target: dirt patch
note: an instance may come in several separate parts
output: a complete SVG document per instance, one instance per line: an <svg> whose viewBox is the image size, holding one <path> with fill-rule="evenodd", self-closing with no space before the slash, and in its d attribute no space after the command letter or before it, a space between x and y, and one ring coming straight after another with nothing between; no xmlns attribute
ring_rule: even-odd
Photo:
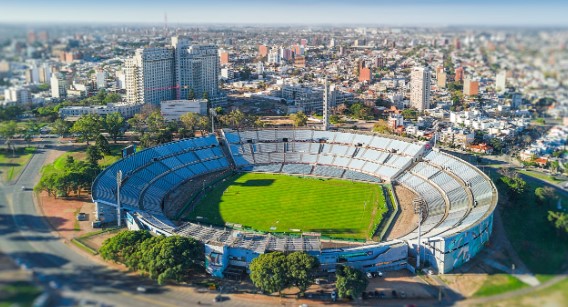
<svg viewBox="0 0 568 307"><path fill-rule="evenodd" d="M366 291L378 291L383 293L385 298L399 297L402 295L408 298L415 298L424 299L433 298L433 295L438 292L435 288L409 272L405 270L398 271L392 271L384 272L384 277L371 279L369 280L369 284Z"/></svg>
<svg viewBox="0 0 568 307"><path fill-rule="evenodd" d="M399 238L413 231L417 227L418 223L418 216L414 212L414 208L412 202L416 195L415 193L408 189L400 185L394 185L394 191L399 203L399 209L400 213L387 237L387 241L388 240Z"/></svg>
<svg viewBox="0 0 568 307"><path fill-rule="evenodd" d="M92 227L91 222L95 220L94 205L91 201L87 193L76 197L60 198L56 198L47 195L47 192L42 192L38 194L39 203L45 217L50 224L59 234L63 238L68 241L88 232L92 231ZM87 216L87 221L77 221L76 216L79 212L85 213Z"/></svg>

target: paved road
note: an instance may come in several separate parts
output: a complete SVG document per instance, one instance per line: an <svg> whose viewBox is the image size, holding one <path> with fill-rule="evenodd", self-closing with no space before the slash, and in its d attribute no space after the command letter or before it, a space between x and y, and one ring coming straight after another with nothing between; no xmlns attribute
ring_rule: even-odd
<svg viewBox="0 0 568 307"><path fill-rule="evenodd" d="M57 298L55 305L74 305L75 301L88 300L118 306L168 306L195 305L198 301L211 302L215 294L209 293L194 293L194 289L174 289L167 287L156 288L156 293L146 294L137 294L136 287L140 285L153 285L148 279L124 275L118 271L110 269L88 257L77 252L60 239L51 229L43 217L37 213L33 200L33 195L30 189L23 191L20 187L32 188L39 177L39 172L45 160L47 151L41 151L34 155L17 181L11 184L0 184L0 246L3 252L12 258L23 267L34 272L37 281L50 289ZM228 301L229 305L239 305L238 301Z"/></svg>

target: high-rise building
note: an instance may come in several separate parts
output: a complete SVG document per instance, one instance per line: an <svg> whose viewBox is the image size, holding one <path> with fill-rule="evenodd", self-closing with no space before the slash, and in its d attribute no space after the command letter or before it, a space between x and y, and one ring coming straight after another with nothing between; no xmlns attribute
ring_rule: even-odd
<svg viewBox="0 0 568 307"><path fill-rule="evenodd" d="M329 85L326 77L324 84L323 99L323 123L322 130L325 130L324 131L329 129L329 117L330 109L332 105L332 103L336 101L336 96L335 85Z"/></svg>
<svg viewBox="0 0 568 307"><path fill-rule="evenodd" d="M308 41L307 39L306 39L301 39L300 41L300 45L305 47L306 45L307 47Z"/></svg>
<svg viewBox="0 0 568 307"><path fill-rule="evenodd" d="M219 53L220 60L220 64L222 65L226 65L229 64L229 53L226 51L225 50L221 50Z"/></svg>
<svg viewBox="0 0 568 307"><path fill-rule="evenodd" d="M61 74L57 73L53 73L50 80L51 84L51 96L54 98L62 98L66 97L67 83L65 79Z"/></svg>
<svg viewBox="0 0 568 307"><path fill-rule="evenodd" d="M473 80L469 78L466 78L464 81L463 90L463 94L466 95L470 96L474 96L479 94L479 81Z"/></svg>
<svg viewBox="0 0 568 307"><path fill-rule="evenodd" d="M358 78L360 82L369 82L371 79L371 71L369 67L367 67L366 61L360 61L359 66L359 74Z"/></svg>
<svg viewBox="0 0 568 307"><path fill-rule="evenodd" d="M301 56L296 56L294 59L294 67L301 68L305 68L306 66L306 61L305 57Z"/></svg>
<svg viewBox="0 0 568 307"><path fill-rule="evenodd" d="M100 69L98 69L95 74L95 82L97 89L101 89L106 88L106 73L104 70Z"/></svg>
<svg viewBox="0 0 568 307"><path fill-rule="evenodd" d="M496 91L501 92L505 90L506 88L507 72L505 71L501 71L496 75L496 79L495 86Z"/></svg>
<svg viewBox="0 0 568 307"><path fill-rule="evenodd" d="M209 45L190 45L188 40L177 37L172 37L172 46L153 48L144 48L136 50L135 56L125 62L127 101L133 103L150 103L158 106L161 101L169 100L188 99L191 92L194 98L201 98L207 96L212 102L216 102L222 97L219 88L219 77L220 63L217 47Z"/></svg>
<svg viewBox="0 0 568 307"><path fill-rule="evenodd" d="M32 103L32 97L31 93L27 88L19 87L13 87L4 90L4 105L9 104L25 104Z"/></svg>
<svg viewBox="0 0 568 307"><path fill-rule="evenodd" d="M430 107L431 91L430 87L431 81L431 75L430 70L426 67L414 67L411 72L410 95L410 102L411 106L421 111L425 109L429 109Z"/></svg>
<svg viewBox="0 0 568 307"><path fill-rule="evenodd" d="M269 64L280 64L281 60L280 53L278 49L274 48L272 48L268 54L268 60L267 60Z"/></svg>
<svg viewBox="0 0 568 307"><path fill-rule="evenodd" d="M47 63L43 63L39 68L39 81L40 83L49 84L52 72L52 67Z"/></svg>
<svg viewBox="0 0 568 307"><path fill-rule="evenodd" d="M158 106L161 101L175 99L175 70L174 49L171 47L158 47L154 48L145 48L137 49L133 58L126 61L125 66L127 98L127 102L136 103L150 103Z"/></svg>
<svg viewBox="0 0 568 307"><path fill-rule="evenodd" d="M268 47L266 45L262 45L262 44L258 46L259 54L260 57L264 57L267 56L268 52Z"/></svg>
<svg viewBox="0 0 568 307"><path fill-rule="evenodd" d="M116 88L121 89L126 89L126 76L124 70L119 70L115 72L116 80Z"/></svg>
<svg viewBox="0 0 568 307"><path fill-rule="evenodd" d="M464 77L464 68L460 66L461 67L456 68L455 71L455 81L463 81Z"/></svg>

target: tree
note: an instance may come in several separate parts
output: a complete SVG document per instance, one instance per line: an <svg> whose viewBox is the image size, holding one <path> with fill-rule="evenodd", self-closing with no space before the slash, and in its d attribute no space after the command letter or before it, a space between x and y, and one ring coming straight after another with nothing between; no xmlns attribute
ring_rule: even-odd
<svg viewBox="0 0 568 307"><path fill-rule="evenodd" d="M116 235L105 240L102 245L99 251L103 259L126 264L128 258L132 255L138 252L139 249L142 242L152 237L152 235L147 231L133 231L125 230L120 232Z"/></svg>
<svg viewBox="0 0 568 307"><path fill-rule="evenodd" d="M191 88L188 95L188 100L194 100L195 98L195 92L193 88Z"/></svg>
<svg viewBox="0 0 568 307"><path fill-rule="evenodd" d="M86 153L87 155L87 159L90 164L96 165L98 164L98 160L102 159L104 157L99 147L97 146L88 146L87 149Z"/></svg>
<svg viewBox="0 0 568 307"><path fill-rule="evenodd" d="M172 280L180 282L184 280L188 274L200 268L204 260L204 249L202 244L198 241L192 238L179 236L171 236L167 237L153 237L142 242L138 251L133 255L130 263L133 267L141 270L149 275L151 279L156 279L160 285Z"/></svg>
<svg viewBox="0 0 568 307"><path fill-rule="evenodd" d="M308 117L301 111L298 112L290 115L290 118L293 122L294 127L298 127L305 126L307 123Z"/></svg>
<svg viewBox="0 0 568 307"><path fill-rule="evenodd" d="M376 132L384 134L388 134L391 133L391 129L388 124L389 123L384 120L378 120L377 123L375 123L373 127L373 131Z"/></svg>
<svg viewBox="0 0 568 307"><path fill-rule="evenodd" d="M97 114L87 114L82 116L72 125L71 132L79 135L78 139L82 142L86 142L88 146L91 140L92 141L99 135L102 128L102 122L101 117Z"/></svg>
<svg viewBox="0 0 568 307"><path fill-rule="evenodd" d="M287 273L288 264L287 266L286 256L281 252L273 252L271 253L263 254L253 260L250 265L250 277L254 285L266 293L273 293L277 292L281 295L282 291L288 287L291 282Z"/></svg>
<svg viewBox="0 0 568 307"><path fill-rule="evenodd" d="M202 135L204 135L211 125L210 126L210 122L209 117L205 116L199 116L197 125L201 131Z"/></svg>
<svg viewBox="0 0 568 307"><path fill-rule="evenodd" d="M526 188L526 181L525 181L517 175L519 174L515 174L511 176L503 176L501 177L501 181L505 184L508 189L509 193L510 198L516 198L523 194L525 192Z"/></svg>
<svg viewBox="0 0 568 307"><path fill-rule="evenodd" d="M314 257L302 252L294 252L287 255L286 260L288 264L288 276L290 280L289 282L300 290L301 295L304 295L305 291L314 283L314 277L315 271L319 266L319 261Z"/></svg>
<svg viewBox="0 0 568 307"><path fill-rule="evenodd" d="M102 99L103 104L114 103L119 102L122 100L122 96L120 94L116 93L110 93L106 95L103 100Z"/></svg>
<svg viewBox="0 0 568 307"><path fill-rule="evenodd" d="M401 113L405 119L417 119L417 111L413 109L404 109Z"/></svg>
<svg viewBox="0 0 568 307"><path fill-rule="evenodd" d="M11 121L0 123L0 137L4 139L8 149L10 149L11 141L12 138L16 135L18 130L17 125L15 121L11 120Z"/></svg>
<svg viewBox="0 0 568 307"><path fill-rule="evenodd" d="M345 298L349 297L354 298L358 298L361 293L366 289L368 283L367 279L361 271L347 266L339 266L336 272L337 279L336 283L336 287L338 292L339 297Z"/></svg>
<svg viewBox="0 0 568 307"><path fill-rule="evenodd" d="M109 114L104 118L104 122L103 124L104 128L109 134L111 138L116 145L118 137L124 135L124 131L125 121L124 117L118 111L113 113Z"/></svg>
<svg viewBox="0 0 568 307"><path fill-rule="evenodd" d="M554 227L558 230L557 231L564 234L568 234L568 213L560 212L548 211L548 220L553 223Z"/></svg>
<svg viewBox="0 0 568 307"><path fill-rule="evenodd" d="M143 113L138 113L128 120L127 119L127 123L131 126L133 130L141 134L142 135L144 135L146 126L146 115Z"/></svg>
<svg viewBox="0 0 568 307"><path fill-rule="evenodd" d="M53 132L61 137L63 137L69 132L70 128L70 123L61 119L56 119L52 126L53 130Z"/></svg>
<svg viewBox="0 0 568 307"><path fill-rule="evenodd" d="M187 112L180 117L180 120L184 127L194 133L198 124L199 120L199 115L196 113L191 112Z"/></svg>
<svg viewBox="0 0 568 307"><path fill-rule="evenodd" d="M97 146L101 152L102 154L109 155L111 154L111 151L109 143L105 136L101 134L100 133L96 140L95 146Z"/></svg>
<svg viewBox="0 0 568 307"><path fill-rule="evenodd" d="M539 187L535 189L535 195L537 199L537 203L540 204L547 204L551 203L552 200L556 199L556 196L553 188L549 187Z"/></svg>
<svg viewBox="0 0 568 307"><path fill-rule="evenodd" d="M240 128L242 125L245 118L246 117L244 113L237 109L236 109L227 114L226 119L230 125L236 128Z"/></svg>

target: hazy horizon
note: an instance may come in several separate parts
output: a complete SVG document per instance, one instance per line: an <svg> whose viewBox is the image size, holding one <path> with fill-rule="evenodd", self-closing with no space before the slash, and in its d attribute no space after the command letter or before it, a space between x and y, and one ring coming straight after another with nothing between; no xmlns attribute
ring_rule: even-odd
<svg viewBox="0 0 568 307"><path fill-rule="evenodd" d="M546 0L537 2L504 0L500 1L478 0L475 4L441 0L421 1L417 0L387 1L380 0L376 1L366 0L355 1L317 0L310 1L292 0L285 2L275 2L255 0L234 1L224 0L209 1L205 3L198 1L165 0L160 2L143 0L81 2L66 0L43 1L39 0L30 0L3 4L0 13L0 22L5 23L39 23L62 24L66 23L83 24L164 24L166 13L169 25L184 24L303 25L374 25L397 26L480 26L563 27L568 26L568 1Z"/></svg>

